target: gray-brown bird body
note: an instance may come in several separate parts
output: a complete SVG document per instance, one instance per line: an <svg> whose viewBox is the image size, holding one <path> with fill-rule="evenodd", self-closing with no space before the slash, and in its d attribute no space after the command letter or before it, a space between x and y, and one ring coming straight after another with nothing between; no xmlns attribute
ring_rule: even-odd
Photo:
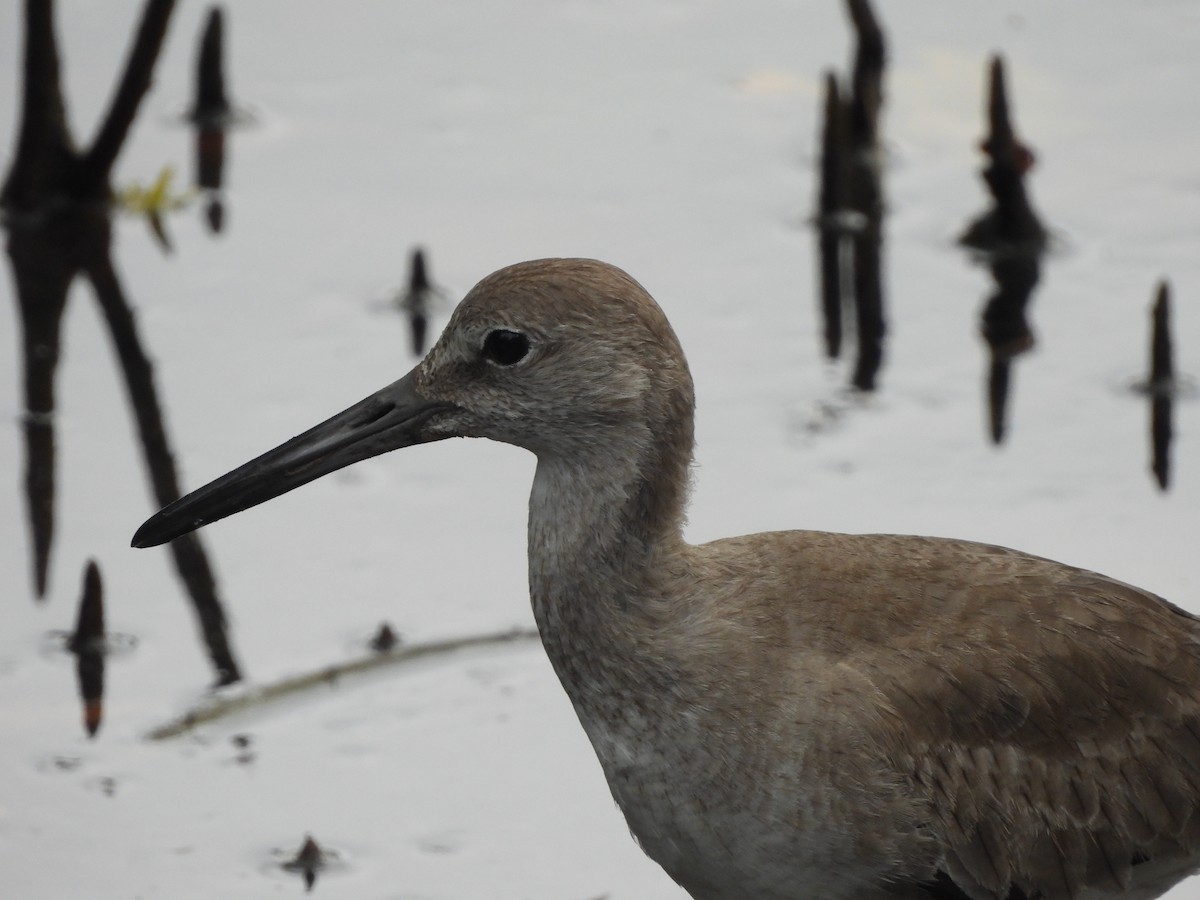
<svg viewBox="0 0 1200 900"><path fill-rule="evenodd" d="M543 260L512 266L485 279L465 299L425 361L394 385L165 509L138 532L136 545L154 545L386 449L455 436L487 437L526 447L539 457L529 508L529 582L534 614L550 659L591 740L613 794L640 845L697 900L918 900L1090 900L1155 897L1200 866L1200 622L1156 596L1100 575L1002 548L938 538L792 531L750 535L693 546L682 535L693 440L693 386L682 350L659 307L621 270L590 260Z"/></svg>

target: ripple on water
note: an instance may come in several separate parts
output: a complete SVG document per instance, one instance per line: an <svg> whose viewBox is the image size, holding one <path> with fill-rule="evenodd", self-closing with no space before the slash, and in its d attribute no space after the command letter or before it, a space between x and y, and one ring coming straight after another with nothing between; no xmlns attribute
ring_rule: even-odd
<svg viewBox="0 0 1200 900"><path fill-rule="evenodd" d="M52 630L44 633L39 650L40 654L45 657L64 656L74 656L69 647L73 635L70 631ZM131 654L137 648L138 640L135 635L122 632L108 632L103 639L103 654L109 657L119 657ZM4 669L0 668L1 675ZM0 661L1 668L4 663Z"/></svg>
<svg viewBox="0 0 1200 900"><path fill-rule="evenodd" d="M79 770L84 764L83 757L75 755L47 753L38 758L34 765L37 771L49 774L57 774L73 772Z"/></svg>
<svg viewBox="0 0 1200 900"><path fill-rule="evenodd" d="M301 877L310 889L318 881L326 876L342 874L352 869L353 865L344 850L324 843L319 843L310 835L306 835L300 843L287 846L277 846L270 848L260 862L259 869L272 878L287 878Z"/></svg>

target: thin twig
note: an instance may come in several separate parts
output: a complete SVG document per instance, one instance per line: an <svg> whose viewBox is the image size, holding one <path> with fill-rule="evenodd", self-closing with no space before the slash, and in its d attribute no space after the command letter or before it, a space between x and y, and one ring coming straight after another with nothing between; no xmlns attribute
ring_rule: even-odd
<svg viewBox="0 0 1200 900"><path fill-rule="evenodd" d="M346 677L452 654L466 650L534 642L540 637L534 629L514 629L509 631L464 637L400 647L387 653L376 653L287 678L275 683L208 700L179 717L155 728L147 736L147 740L160 741L181 736L200 726L258 707L263 707L287 698L336 683Z"/></svg>

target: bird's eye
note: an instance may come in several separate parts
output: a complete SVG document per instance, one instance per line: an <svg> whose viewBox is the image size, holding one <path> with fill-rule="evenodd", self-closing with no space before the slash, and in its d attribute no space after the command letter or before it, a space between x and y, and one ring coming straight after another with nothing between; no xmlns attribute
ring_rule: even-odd
<svg viewBox="0 0 1200 900"><path fill-rule="evenodd" d="M482 356L502 366L511 366L523 359L529 352L529 340L523 333L505 329L496 329L487 334L482 349Z"/></svg>

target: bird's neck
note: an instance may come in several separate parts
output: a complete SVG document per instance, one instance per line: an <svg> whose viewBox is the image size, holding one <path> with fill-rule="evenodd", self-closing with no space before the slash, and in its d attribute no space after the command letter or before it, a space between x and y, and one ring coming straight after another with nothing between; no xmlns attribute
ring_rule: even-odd
<svg viewBox="0 0 1200 900"><path fill-rule="evenodd" d="M683 546L681 533L691 441L682 454L661 439L592 453L540 457L531 493L529 516L529 580L534 614L547 651L567 691L578 704L582 694L611 692L622 670L634 678L642 667L637 647L660 613L655 569Z"/></svg>

